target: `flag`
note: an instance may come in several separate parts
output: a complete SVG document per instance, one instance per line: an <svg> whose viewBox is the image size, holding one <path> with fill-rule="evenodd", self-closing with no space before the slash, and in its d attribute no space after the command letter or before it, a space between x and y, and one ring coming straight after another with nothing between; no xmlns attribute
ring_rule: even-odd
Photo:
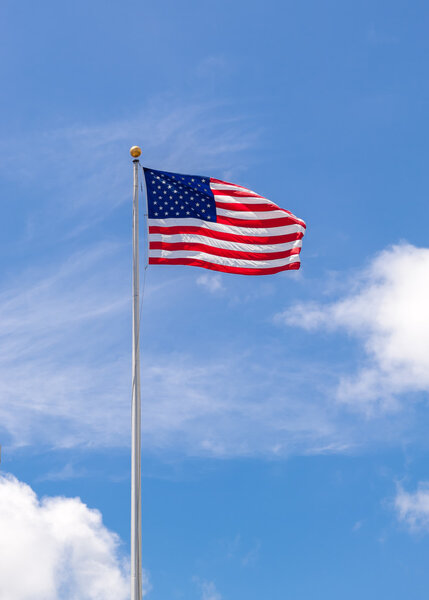
<svg viewBox="0 0 429 600"><path fill-rule="evenodd" d="M299 255L306 224L289 211L279 207L271 201L244 187L209 177L179 174L144 168L147 193L149 238L149 264L164 264L191 265L224 272L249 275L266 275L285 270L300 269Z"/></svg>

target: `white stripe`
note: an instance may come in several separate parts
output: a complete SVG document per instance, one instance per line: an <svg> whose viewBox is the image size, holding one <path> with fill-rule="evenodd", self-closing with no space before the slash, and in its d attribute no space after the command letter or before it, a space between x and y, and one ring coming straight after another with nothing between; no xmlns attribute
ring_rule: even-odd
<svg viewBox="0 0 429 600"><path fill-rule="evenodd" d="M250 196L231 196L227 194L223 195L215 195L214 198L216 202L230 202L235 201L248 204L250 203L259 204L263 204L265 203L277 206L272 202L265 198Z"/></svg>
<svg viewBox="0 0 429 600"><path fill-rule="evenodd" d="M272 211L257 211L253 212L247 211L238 211L225 209L217 207L216 211L219 216L230 217L238 219L249 220L259 220L291 217L290 214L280 210Z"/></svg>
<svg viewBox="0 0 429 600"><path fill-rule="evenodd" d="M279 267L296 262L300 262L299 255L294 255L280 259L263 261L253 260L236 259L218 256L202 252L188 251L179 251L149 250L149 257L177 259L180 258L196 259L216 264L235 267L262 268L270 268Z"/></svg>
<svg viewBox="0 0 429 600"><path fill-rule="evenodd" d="M216 204L221 206L225 203L232 204L230 203L237 204L260 204L277 208L280 208L268 199L262 198L254 198L226 196L218 197L220 196L215 196L215 200Z"/></svg>
<svg viewBox="0 0 429 600"><path fill-rule="evenodd" d="M213 190L230 190L239 191L244 192L242 191L247 191L253 194L257 193L242 186L236 185L237 184L225 183L216 183L210 182L210 188Z"/></svg>
<svg viewBox="0 0 429 600"><path fill-rule="evenodd" d="M212 246L214 247L246 252L259 252L263 253L270 252L277 252L286 251L296 247L302 247L302 240L295 240L291 242L276 244L259 245L233 242L211 238L205 236L189 234L172 235L154 234L150 234L149 238L150 242L181 243L198 243Z"/></svg>
<svg viewBox="0 0 429 600"><path fill-rule="evenodd" d="M217 231L229 233L236 235L257 236L265 237L283 235L299 232L305 233L305 228L298 224L277 227L263 228L254 228L230 225L226 225L217 223L212 223L198 219L190 218L185 218L176 219L170 218L168 219L148 219L148 223L149 227L153 226L164 227L179 227L192 226Z"/></svg>

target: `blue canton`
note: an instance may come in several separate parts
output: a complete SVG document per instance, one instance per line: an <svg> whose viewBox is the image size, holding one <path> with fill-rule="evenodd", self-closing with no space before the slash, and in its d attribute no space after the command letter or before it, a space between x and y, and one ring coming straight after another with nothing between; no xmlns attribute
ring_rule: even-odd
<svg viewBox="0 0 429 600"><path fill-rule="evenodd" d="M216 222L216 208L214 196L210 188L210 178L201 176L185 175L154 170L155 169L144 168L148 202L148 215L150 219L183 218L195 218L212 222Z"/></svg>

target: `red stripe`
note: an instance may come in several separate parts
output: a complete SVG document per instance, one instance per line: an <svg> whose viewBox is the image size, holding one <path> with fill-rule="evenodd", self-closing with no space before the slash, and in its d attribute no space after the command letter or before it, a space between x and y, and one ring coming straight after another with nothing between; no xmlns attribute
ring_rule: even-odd
<svg viewBox="0 0 429 600"><path fill-rule="evenodd" d="M261 198L265 199L264 197L253 192L245 190L241 191L242 190L229 190L231 189L225 190L213 189L211 190L214 196L221 195L225 196L225 195L233 197L250 197Z"/></svg>
<svg viewBox="0 0 429 600"><path fill-rule="evenodd" d="M173 243L161 242L150 242L150 249L164 250L171 251L180 250L199 251L218 256L238 259L253 260L271 260L283 258L300 253L301 248L298 247L283 251L262 253L241 251L216 247L209 245L199 243L177 242Z"/></svg>
<svg viewBox="0 0 429 600"><path fill-rule="evenodd" d="M291 217L282 217L271 219L259 219L252 220L242 219L238 219L231 217L227 217L218 215L216 219L216 223L237 226L256 228L262 228L277 227L296 224L300 225L305 228L305 224L298 220Z"/></svg>
<svg viewBox="0 0 429 600"><path fill-rule="evenodd" d="M205 268L207 269L229 273L248 275L267 275L276 273L287 270L297 270L301 267L299 262L294 262L284 266L262 269L253 268L233 267L211 263L196 259L184 259L186 258L175 259L161 258L149 257L149 264L160 264L183 265L187 265Z"/></svg>
<svg viewBox="0 0 429 600"><path fill-rule="evenodd" d="M284 209L280 208L273 204L257 204L235 203L231 203L219 201L216 201L216 207L229 210L244 211L252 211L256 212L267 211L274 211L278 210L290 213Z"/></svg>
<svg viewBox="0 0 429 600"><path fill-rule="evenodd" d="M253 243L262 245L267 244L287 243L296 240L302 239L304 234L302 232L298 232L276 236L247 236L217 231L195 226L173 226L171 227L149 226L149 233L153 234L157 233L162 235L193 234L221 240L252 244Z"/></svg>

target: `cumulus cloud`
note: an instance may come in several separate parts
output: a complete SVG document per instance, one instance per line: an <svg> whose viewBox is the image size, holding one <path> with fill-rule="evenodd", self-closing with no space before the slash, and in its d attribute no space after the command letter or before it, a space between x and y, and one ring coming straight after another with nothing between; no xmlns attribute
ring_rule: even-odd
<svg viewBox="0 0 429 600"><path fill-rule="evenodd" d="M331 304L298 304L277 316L277 320L289 325L298 326L310 331L322 328L332 331L341 330L358 340L362 346L367 358L366 364L352 376L344 376L339 383L337 395L341 401L357 404L369 412L376 405L383 409L393 409L397 407L398 395L405 392L429 391L429 250L404 243L386 249L373 259L367 268L356 275L350 283L351 292Z"/></svg>
<svg viewBox="0 0 429 600"><path fill-rule="evenodd" d="M399 487L395 499L394 504L397 514L399 520L404 523L413 531L429 531L429 482L420 482L415 492L407 492L401 487Z"/></svg>
<svg viewBox="0 0 429 600"><path fill-rule="evenodd" d="M0 480L0 599L5 600L101 600L124 600L129 597L128 565L120 556L120 541L117 535L107 529L103 524L101 514L96 510L89 508L78 498L51 497L39 499L30 487L11 476L1 475Z"/></svg>

